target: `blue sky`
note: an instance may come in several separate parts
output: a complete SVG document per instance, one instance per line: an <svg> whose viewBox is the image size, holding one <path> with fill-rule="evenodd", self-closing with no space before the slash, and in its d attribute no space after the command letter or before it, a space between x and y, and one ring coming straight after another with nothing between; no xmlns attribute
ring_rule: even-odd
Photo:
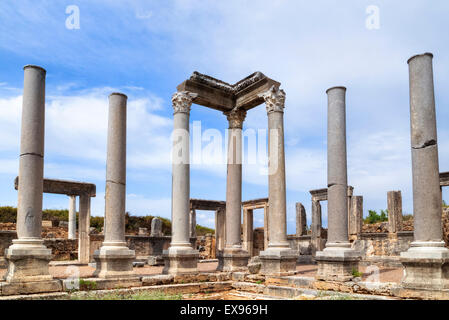
<svg viewBox="0 0 449 320"><path fill-rule="evenodd" d="M107 124L107 95L114 90L128 94L128 145L127 210L136 215L149 214L170 217L171 169L169 161L172 120L171 96L178 85L196 70L233 83L257 70L281 82L286 94L285 124L288 222L288 233L295 233L295 201L303 202L310 220L310 189L326 187L326 89L340 84L347 87L347 131L349 184L355 186L355 194L364 196L364 211L386 209L386 192L392 190L402 190L404 212L412 213L412 199L407 58L417 53L430 52L434 54L434 68L440 171L449 171L449 123L444 120L449 118L449 44L447 38L449 7L447 1L381 1L336 1L258 0L205 1L200 0L156 1L4 1L0 5L0 205L16 205L18 198L12 182L18 170L20 119L24 64L37 64L47 69L45 177L94 182L97 186L97 196L92 202L93 215L103 215ZM226 188L226 167L222 165L191 165L191 197L224 200ZM259 174L258 165L243 165L243 200L267 196L267 177ZM201 121L201 129L219 129L223 134L228 125L225 116L216 111L193 105L190 122ZM247 113L244 129L267 129L266 109L261 106ZM66 29L66 8L74 4L80 9L80 29ZM366 29L367 9L370 4L379 7L380 29ZM65 196L44 195L44 208L68 208L68 200ZM213 227L213 212L199 212L197 223ZM255 226L262 226L262 214L255 215ZM323 218L327 222L325 206Z"/></svg>

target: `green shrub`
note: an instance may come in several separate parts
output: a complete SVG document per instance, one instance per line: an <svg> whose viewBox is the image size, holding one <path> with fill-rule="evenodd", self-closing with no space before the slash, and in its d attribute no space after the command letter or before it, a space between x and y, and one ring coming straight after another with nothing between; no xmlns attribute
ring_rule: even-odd
<svg viewBox="0 0 449 320"><path fill-rule="evenodd" d="M381 210L380 216L375 210L369 210L369 216L364 219L364 223L369 224L375 224L373 223L388 221L388 210Z"/></svg>

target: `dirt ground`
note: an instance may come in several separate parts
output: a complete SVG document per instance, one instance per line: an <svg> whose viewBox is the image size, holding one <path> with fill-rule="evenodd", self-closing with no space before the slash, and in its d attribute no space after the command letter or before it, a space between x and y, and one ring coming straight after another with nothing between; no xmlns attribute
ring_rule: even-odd
<svg viewBox="0 0 449 320"><path fill-rule="evenodd" d="M368 280L384 282L393 282L398 283L401 281L403 274L402 268L379 268L374 270L377 272L373 272L373 266L368 271L366 267L361 267L359 271L363 273L362 280ZM88 266L49 266L50 272L53 277L59 279L63 279L73 275L74 271L79 272L79 276L83 278L91 277L96 268ZM138 275L152 275L161 274L163 267L161 266L144 266L146 267L134 268L134 272ZM317 265L297 265L298 276L313 277L315 276L317 269ZM216 270L218 263L216 262L212 262L208 263L199 263L198 268L200 272L212 272ZM6 273L6 269L0 269L0 276L2 276Z"/></svg>

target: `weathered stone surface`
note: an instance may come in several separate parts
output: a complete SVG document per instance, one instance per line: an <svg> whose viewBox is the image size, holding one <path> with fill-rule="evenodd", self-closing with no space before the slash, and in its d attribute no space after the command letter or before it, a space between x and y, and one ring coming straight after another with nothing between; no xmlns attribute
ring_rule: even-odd
<svg viewBox="0 0 449 320"><path fill-rule="evenodd" d="M150 236L153 237L159 237L163 235L162 230L162 220L156 217L154 217L151 221L151 225Z"/></svg>
<svg viewBox="0 0 449 320"><path fill-rule="evenodd" d="M260 272L261 268L261 262L260 257L256 256L252 258L251 258L248 264L248 269L249 273L253 274L257 274Z"/></svg>
<svg viewBox="0 0 449 320"><path fill-rule="evenodd" d="M359 237L362 231L363 219L363 197L361 196L353 196L351 199L351 205L349 219L348 223L349 225L349 235L354 236L357 238Z"/></svg>
<svg viewBox="0 0 449 320"><path fill-rule="evenodd" d="M398 231L402 231L402 198L401 191L390 191L387 193L388 215L388 228L390 233L397 233Z"/></svg>
<svg viewBox="0 0 449 320"><path fill-rule="evenodd" d="M305 207L300 203L298 203L300 202L296 203L296 235L298 236L302 236L307 234L307 220Z"/></svg>

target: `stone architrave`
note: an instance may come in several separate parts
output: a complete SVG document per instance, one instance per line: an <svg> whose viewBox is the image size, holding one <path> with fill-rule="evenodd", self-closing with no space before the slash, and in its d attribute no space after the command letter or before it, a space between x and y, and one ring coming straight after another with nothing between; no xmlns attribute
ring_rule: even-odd
<svg viewBox="0 0 449 320"><path fill-rule="evenodd" d="M260 259L262 264L261 273L278 275L293 272L296 268L296 262L299 254L296 251L291 249L287 240L286 211L286 192L285 169L284 138L284 121L283 121L285 102L285 92L273 86L269 90L259 95L265 100L268 117L268 148L269 166L268 170L269 188L269 213L268 218L269 230L269 241L268 248L260 253Z"/></svg>
<svg viewBox="0 0 449 320"><path fill-rule="evenodd" d="M153 237L159 237L163 236L162 229L162 221L160 218L154 217L151 221L151 225L150 236Z"/></svg>
<svg viewBox="0 0 449 320"><path fill-rule="evenodd" d="M41 237L42 225L43 175L44 157L45 106L45 82L46 72L42 67L27 65L24 69L24 85L21 130L19 168L19 176L21 183L18 187L17 226L17 233L18 239L13 240L11 246L5 250L5 258L8 263L8 270L5 276L6 283L0 284L0 292L17 289L23 292L50 292L60 290L61 286L59 282L53 279L49 272L49 262L52 258L51 250L46 247Z"/></svg>
<svg viewBox="0 0 449 320"><path fill-rule="evenodd" d="M189 120L191 105L197 94L186 91L181 91L174 94L172 98L174 113L174 121L172 163L172 238L169 249L163 251L165 265L163 273L168 274L178 274L195 273L198 271L197 264L199 252L193 248L190 242L190 225L189 221L190 205L190 159L189 142L190 138L189 129Z"/></svg>
<svg viewBox="0 0 449 320"><path fill-rule="evenodd" d="M358 268L358 263L360 259L360 253L351 248L348 233L348 199L347 170L346 145L346 111L345 98L346 88L342 87L334 87L327 90L328 100L328 138L327 142L328 150L328 234L328 238L325 249L316 253L316 260L318 264L317 279L322 280L330 280L345 281L353 278L353 270Z"/></svg>
<svg viewBox="0 0 449 320"><path fill-rule="evenodd" d="M248 251L242 247L241 234L242 182L242 127L246 114L245 110L234 109L230 112L225 113L229 123L229 138L228 145L227 168L226 211L226 228L225 247L222 254L218 256L219 261L218 270L223 271L232 271L245 270L250 257Z"/></svg>
<svg viewBox="0 0 449 320"><path fill-rule="evenodd" d="M410 94L411 144L412 158L413 192L414 228L414 240L411 244L409 250L401 253L401 261L405 269L403 278L401 283L403 287L411 289L449 289L449 249L445 248L442 231L442 204L440 190L436 118L432 60L434 56L430 53L413 56L408 61L409 68Z"/></svg>
<svg viewBox="0 0 449 320"><path fill-rule="evenodd" d="M105 232L104 241L101 248L94 253L94 258L96 261L96 270L94 275L103 278L120 278L133 276L133 262L135 258L135 251L128 248L125 238L125 211L126 189L126 130L127 96L121 93L112 93L109 97L109 109L108 132L107 154L106 177L105 208Z"/></svg>

